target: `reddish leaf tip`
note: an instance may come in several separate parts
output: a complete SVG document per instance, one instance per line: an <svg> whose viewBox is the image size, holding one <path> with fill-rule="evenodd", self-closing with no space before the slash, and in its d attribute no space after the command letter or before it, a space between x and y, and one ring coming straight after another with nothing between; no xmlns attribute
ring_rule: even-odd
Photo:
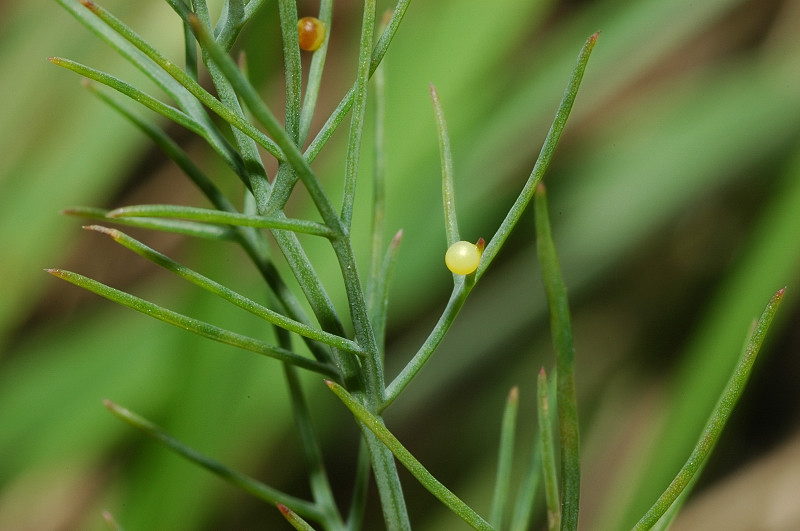
<svg viewBox="0 0 800 531"><path fill-rule="evenodd" d="M284 505L280 503L276 503L276 505L280 512L285 516L289 516L292 512L289 508Z"/></svg>
<svg viewBox="0 0 800 531"><path fill-rule="evenodd" d="M516 385L510 389L508 396L508 400L510 401L517 402L519 398L519 387Z"/></svg>

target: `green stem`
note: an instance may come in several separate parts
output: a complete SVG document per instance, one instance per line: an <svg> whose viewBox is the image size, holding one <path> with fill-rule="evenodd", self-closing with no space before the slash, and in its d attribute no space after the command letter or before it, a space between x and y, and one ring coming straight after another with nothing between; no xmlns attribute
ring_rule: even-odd
<svg viewBox="0 0 800 531"><path fill-rule="evenodd" d="M386 427L381 418L371 413L341 386L332 381L325 381L328 386L359 421L381 441L419 482L438 499L473 528L484 531L491 531L495 529L471 508L436 479L399 441Z"/></svg>
<svg viewBox="0 0 800 531"><path fill-rule="evenodd" d="M419 350L387 387L381 410L389 406L408 385L422 368L442 341L458 313L464 304L469 293L474 285L474 281L467 277L458 276L449 300L445 309L431 332Z"/></svg>

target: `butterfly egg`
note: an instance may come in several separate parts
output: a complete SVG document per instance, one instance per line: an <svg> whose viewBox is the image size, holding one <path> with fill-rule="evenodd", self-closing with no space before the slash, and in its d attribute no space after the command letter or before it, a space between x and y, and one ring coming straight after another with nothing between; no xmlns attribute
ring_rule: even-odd
<svg viewBox="0 0 800 531"><path fill-rule="evenodd" d="M474 272L477 268L479 264L481 256L481 249L476 245L467 241L458 241L449 247L445 256L445 262L448 268L452 273L460 275L466 275Z"/></svg>
<svg viewBox="0 0 800 531"><path fill-rule="evenodd" d="M298 35L299 47L305 51L316 51L322 44L325 38L326 31L325 26L320 20L314 17L303 17L298 22Z"/></svg>

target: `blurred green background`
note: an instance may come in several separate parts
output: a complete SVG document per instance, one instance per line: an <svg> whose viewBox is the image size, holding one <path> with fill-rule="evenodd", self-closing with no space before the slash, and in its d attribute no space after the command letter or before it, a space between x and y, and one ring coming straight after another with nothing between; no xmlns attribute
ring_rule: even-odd
<svg viewBox="0 0 800 531"><path fill-rule="evenodd" d="M787 285L787 295L750 384L677 529L795 529L800 527L800 431L800 333L797 295L800 272L800 53L796 35L800 14L798 0L590 0L566 2L527 0L413 2L387 57L388 231L404 230L392 291L387 367L390 379L421 344L446 303L451 281L442 259L445 247L436 134L427 83L436 84L447 116L454 153L462 236L490 238L528 176L581 45L591 32L602 32L547 182L555 237L573 304L584 462L581 524L586 529L625 529L635 522L681 466L730 372L750 324L776 290ZM285 529L278 512L167 452L106 413L101 399L111 399L151 419L205 454L300 496L308 490L279 364L192 336L49 278L43 267L73 269L204 320L269 339L266 328L91 233L58 211L74 204L110 207L148 202L208 205L140 133L81 88L78 78L47 63L46 57L59 54L111 72L152 91L135 71L55 3L8 1L0 5L0 353L0 529L104 529L101 511L108 508L127 529ZM489 510L502 404L511 385L521 386L519 467L527 461L534 423L535 372L553 362L528 215L469 301L438 353L387 413L387 424L432 472L484 515ZM136 232L154 247L257 298L264 290L242 253L233 247ZM344 409L313 376L306 381L339 498L347 502L355 459L356 430ZM331 42L316 127L338 102L354 77L360 10L358 2L335 2ZM247 51L250 70L273 109L280 113L282 82L276 3L268 3L236 46ZM102 3L177 61L182 43L176 16L159 0ZM462 529L461 524L403 472L412 522L419 529ZM356 225L357 250L366 258L371 149L365 146ZM314 165L336 198L345 135L339 132ZM173 127L168 129L218 182L235 183L192 135ZM343 313L347 312L333 256L310 242L310 252ZM301 192L289 206L299 216L309 208ZM381 528L379 511L373 507L367 529ZM313 2L301 2L300 15L315 13Z"/></svg>

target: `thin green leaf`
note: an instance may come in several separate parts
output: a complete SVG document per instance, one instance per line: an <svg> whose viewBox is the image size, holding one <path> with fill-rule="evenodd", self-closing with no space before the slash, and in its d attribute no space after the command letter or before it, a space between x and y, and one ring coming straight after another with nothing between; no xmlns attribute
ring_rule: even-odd
<svg viewBox="0 0 800 531"><path fill-rule="evenodd" d="M549 387L545 370L540 368L537 384L539 431L546 503L548 512L548 530L553 531L559 529L561 520L561 515L558 485L558 477L555 451L553 441L552 419L551 418L548 393Z"/></svg>
<svg viewBox="0 0 800 531"><path fill-rule="evenodd" d="M588 60L595 45L599 34L595 33L588 38L580 52L552 124L545 139L539 155L531 173L521 192L495 234L488 243L483 252L481 262L476 273L476 280L482 276L518 222L527 206L531 200L538 184L542 179L551 161L578 92Z"/></svg>
<svg viewBox="0 0 800 531"><path fill-rule="evenodd" d="M340 385L332 381L326 380L328 386L359 421L371 431L394 455L421 484L438 499L463 520L475 529L487 531L495 529L471 508L442 484L413 456L385 426L381 418L372 414Z"/></svg>
<svg viewBox="0 0 800 531"><path fill-rule="evenodd" d="M366 506L370 473L370 458L368 450L363 438L361 438L359 445L353 491L345 529L348 531L357 531L362 529Z"/></svg>
<svg viewBox="0 0 800 531"><path fill-rule="evenodd" d="M120 231L100 226L95 225L84 228L105 234L118 243L147 259L204 289L267 321L276 326L345 351L363 355L363 351L353 342L347 339L312 327L284 316L180 264Z"/></svg>
<svg viewBox="0 0 800 531"><path fill-rule="evenodd" d="M315 531L313 527L304 520L296 513L289 508L284 505L279 503L277 506L281 513L284 517L296 530L301 531Z"/></svg>
<svg viewBox="0 0 800 531"><path fill-rule="evenodd" d="M92 207L72 207L62 211L62 214L106 221L128 226L173 233L217 241L226 241L235 240L237 236L230 228L179 220L165 219L135 218L108 218L108 210Z"/></svg>
<svg viewBox="0 0 800 531"><path fill-rule="evenodd" d="M664 492L634 527L636 531L651 529L692 482L709 457L745 386L753 367L755 360L785 292L784 288L777 291L772 297L754 327L732 375L724 389L695 447L684 465Z"/></svg>
<svg viewBox="0 0 800 531"><path fill-rule="evenodd" d="M282 161L283 155L273 140L269 138L247 121L238 116L204 89L190 76L143 39L139 35L102 7L87 0L81 2L110 27L148 57L171 76L202 103L224 120L249 136L276 158Z"/></svg>
<svg viewBox="0 0 800 531"><path fill-rule="evenodd" d="M188 76L196 81L198 80L198 67L197 44L190 27L187 22L183 22L184 54L184 67Z"/></svg>
<svg viewBox="0 0 800 531"><path fill-rule="evenodd" d="M444 207L445 227L448 247L460 240L455 199L453 162L450 145L450 140L444 113L438 93L432 83L430 89L431 98L433 103L439 141L439 148L442 171L442 192Z"/></svg>
<svg viewBox="0 0 800 531"><path fill-rule="evenodd" d="M540 447L541 448L540 442L537 438L531 448L528 467L526 468L522 482L518 491L509 529L511 531L526 531L530 529L533 509L540 478L542 474L541 470L542 466Z"/></svg>
<svg viewBox="0 0 800 531"><path fill-rule="evenodd" d="M370 307L370 316L376 341L382 352L384 347L388 314L389 287L395 263L396 263L402 238L403 231L399 230L393 238L385 254L381 268L378 274L377 284L374 288L374 297L373 304L375 305Z"/></svg>
<svg viewBox="0 0 800 531"><path fill-rule="evenodd" d="M291 496L227 467L222 464L203 455L179 441L148 420L111 401L106 399L103 404L114 415L177 454L209 471L255 497L272 504L282 504L303 515L316 520L321 520L322 516L317 507L310 502Z"/></svg>
<svg viewBox="0 0 800 531"><path fill-rule="evenodd" d="M327 526L342 529L344 524L336 504L326 470L319 442L313 427L307 403L301 387L299 376L296 368L288 364L284 364L284 371L289 389L289 394L296 425L299 433L307 466L310 486L314 501L323 515L323 520Z"/></svg>
<svg viewBox="0 0 800 531"><path fill-rule="evenodd" d="M323 24L326 30L325 37L321 46L313 53L309 70L308 78L300 115L299 138L298 145L302 146L306 141L318 99L323 71L331 32L332 12L333 4L332 0L321 0L320 3L319 13L317 17Z"/></svg>
<svg viewBox="0 0 800 531"><path fill-rule="evenodd" d="M204 128L197 122L183 112L162 102L119 79L111 75L65 58L53 57L48 59L54 64L77 73L82 76L99 82L125 95L157 113L202 136L205 132Z"/></svg>
<svg viewBox="0 0 800 531"><path fill-rule="evenodd" d="M365 0L362 21L361 34L355 91L351 116L351 121L345 158L345 166L343 200L341 215L344 226L349 230L352 220L363 128L366 109L369 78L371 74L370 69L370 60L375 22L376 0Z"/></svg>
<svg viewBox="0 0 800 531"><path fill-rule="evenodd" d="M385 70L382 66L376 70L373 80L374 92L373 102L374 108L374 134L373 138L374 148L374 167L372 175L372 187L373 191L372 204L371 244L370 265L366 294L368 307L372 316L373 327L375 323L375 313L378 306L378 300L377 285L379 281L379 271L383 261L384 249L386 206L386 179L385 136L386 105L385 98Z"/></svg>
<svg viewBox="0 0 800 531"><path fill-rule="evenodd" d="M227 198L220 190L194 162L186 152L160 128L136 115L102 92L96 89L91 83L86 87L97 97L129 121L151 139L192 181L219 210L237 211ZM209 143L233 169L242 168L240 177L244 176L243 164L239 157L229 158L228 153L234 151L226 141L224 144L214 143ZM223 152L217 149L224 146Z"/></svg>
<svg viewBox="0 0 800 531"><path fill-rule="evenodd" d="M177 327L214 340L273 358L331 377L337 377L336 370L329 365L302 356L295 353L269 344L257 339L248 337L178 313L164 308L143 299L110 287L94 280L73 272L57 269L46 269L48 273L106 298Z"/></svg>
<svg viewBox="0 0 800 531"><path fill-rule="evenodd" d="M496 529L506 529L506 515L508 511L508 506L514 450L514 442L516 434L516 427L519 398L519 388L515 386L509 392L505 406L502 421L497 470L495 481L495 485L489 520Z"/></svg>
<svg viewBox="0 0 800 531"><path fill-rule="evenodd" d="M288 218L282 215L276 216L264 216L244 214L211 209L173 205L164 205L152 204L150 205L135 205L118 208L108 212L108 217L113 218L157 217L168 218L180 218L188 220L212 224L281 229L294 232L327 237L333 237L332 232L325 226L316 222L305 220Z"/></svg>
<svg viewBox="0 0 800 531"><path fill-rule="evenodd" d="M550 312L550 319L552 339L556 355L556 397L559 421L561 456L561 530L573 530L577 529L580 489L580 443L574 372L574 348L567 295L550 229L548 210L544 186L539 183L535 197L535 217L537 250Z"/></svg>
<svg viewBox="0 0 800 531"><path fill-rule="evenodd" d="M293 140L295 144L299 144L302 83L302 67L300 57L300 51L298 43L298 18L296 0L278 0L280 24L283 41L285 75L286 89L285 87L286 100L284 129Z"/></svg>

